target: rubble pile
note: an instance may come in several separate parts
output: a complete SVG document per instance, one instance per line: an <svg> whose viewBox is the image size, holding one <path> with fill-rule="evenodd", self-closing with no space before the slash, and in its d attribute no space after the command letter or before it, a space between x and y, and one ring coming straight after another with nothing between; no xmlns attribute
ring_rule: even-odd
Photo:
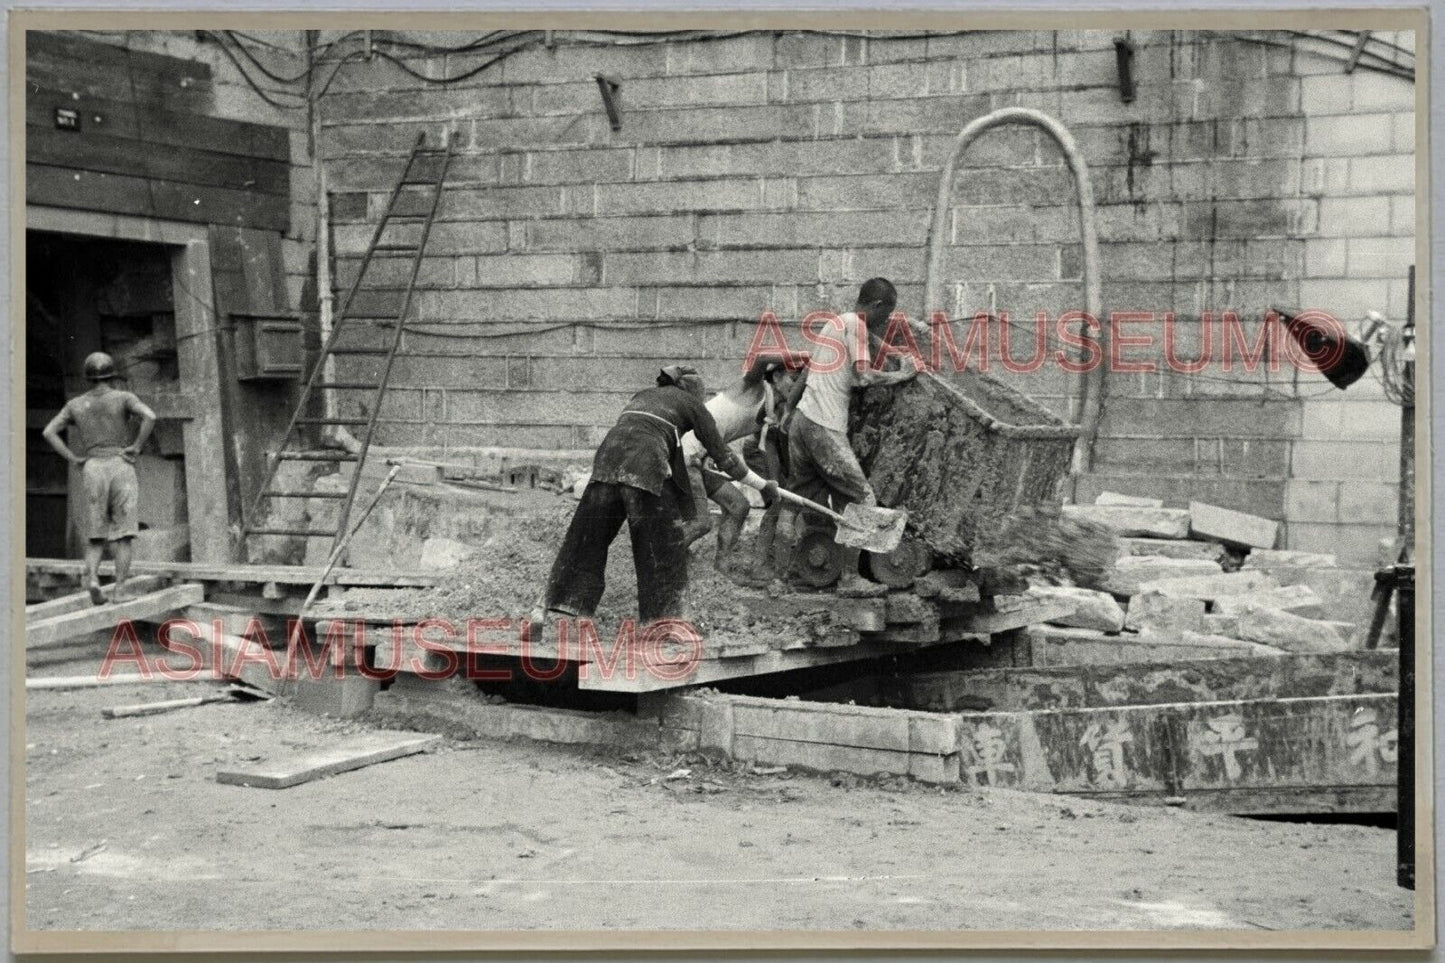
<svg viewBox="0 0 1445 963"><path fill-rule="evenodd" d="M1045 598L1066 597L1076 604L1074 613L1051 622L1065 631L1046 628L1042 634L1062 644L1114 641L1248 652L1263 655L1290 653L1334 654L1364 646L1361 601L1369 593L1369 574L1340 568L1333 555L1273 549L1279 529L1274 521L1198 502L1185 509L1163 507L1162 501L1104 492L1093 505L1063 506L1063 518L1109 528L1118 539L1119 555L1112 569L1097 579L1059 587L1036 578L1029 593Z"/></svg>

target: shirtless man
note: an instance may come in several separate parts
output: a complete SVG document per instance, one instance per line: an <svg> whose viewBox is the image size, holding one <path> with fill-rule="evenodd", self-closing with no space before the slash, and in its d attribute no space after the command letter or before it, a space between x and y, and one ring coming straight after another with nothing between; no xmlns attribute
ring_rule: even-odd
<svg viewBox="0 0 1445 963"><path fill-rule="evenodd" d="M155 413L132 393L112 386L116 373L112 357L98 351L85 358L84 375L94 386L87 392L70 400L45 428L42 435L61 456L81 470L82 490L79 526L85 540L85 584L94 605L105 602L97 571L107 542L111 543L116 568L111 601L123 601L132 557L132 540L137 533L138 483L133 464L154 428ZM72 426L80 455L65 442L61 432ZM131 432L130 416L139 419L139 430Z"/></svg>
<svg viewBox="0 0 1445 963"><path fill-rule="evenodd" d="M741 380L714 395L706 404L726 444L749 437L757 431L759 414L772 403L774 390L768 374L776 368L801 366L807 363L807 353L794 352L787 360L778 354L758 357ZM714 567L721 572L727 572L734 564L733 554L750 509L748 500L739 488L713 470L703 470L708 454L694 433L690 432L682 438L683 457L688 467L694 499L701 503L704 497L720 506L723 518L718 528ZM710 515L704 511L687 527L686 544L690 546L706 535L714 527Z"/></svg>

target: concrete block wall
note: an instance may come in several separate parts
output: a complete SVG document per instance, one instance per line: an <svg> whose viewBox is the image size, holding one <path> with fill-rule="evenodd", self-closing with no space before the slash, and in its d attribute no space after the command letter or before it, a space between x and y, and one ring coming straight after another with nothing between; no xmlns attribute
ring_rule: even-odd
<svg viewBox="0 0 1445 963"><path fill-rule="evenodd" d="M1353 321L1363 304L1402 317L1404 264L1413 241L1411 82L1361 69L1346 76L1340 59L1316 52L1219 33L1134 31L1136 99L1120 100L1112 32L1024 31L917 37L752 33L720 40L625 45L580 42L565 32L455 85L427 85L380 59L342 66L323 104L320 152L332 189L338 284L348 283L416 135L460 137L401 360L385 442L457 452L489 445L584 449L596 443L626 399L668 361L694 359L714 385L736 377L757 317L770 310L791 326L813 308L846 309L859 282L878 273L895 279L906 311L921 311L925 242L939 172L955 133L969 120L1002 106L1038 107L1068 125L1090 166L1098 213L1105 309L1175 312L1179 356L1193 358L1205 312L1238 311L1250 336L1270 305L1318 307ZM1197 374L1115 372L1095 467L1080 496L1105 487L1186 502L1192 497L1285 520L1285 545L1311 548L1347 533L1351 552L1385 533L1389 478L1352 478L1319 447L1357 438L1380 401L1359 389L1327 396L1317 375L1207 370ZM1071 176L1055 146L1042 134L1019 127L989 134L964 156L951 195L945 305L951 317L1009 311L1014 357L1030 356L1033 314L1082 307L1082 269ZM1015 380L1061 414L1072 414L1073 380L1050 366ZM430 76L457 75L482 64L491 53L416 54L407 65ZM622 83L622 129L610 131L593 76L602 72ZM1129 360L1160 360L1162 330L1141 324L1155 344L1123 352ZM1370 433L1371 455L1390 453L1390 438Z"/></svg>

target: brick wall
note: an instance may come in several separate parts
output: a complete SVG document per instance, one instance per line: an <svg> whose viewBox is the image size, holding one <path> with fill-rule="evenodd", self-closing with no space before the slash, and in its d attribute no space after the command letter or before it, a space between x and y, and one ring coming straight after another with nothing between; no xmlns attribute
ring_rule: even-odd
<svg viewBox="0 0 1445 963"><path fill-rule="evenodd" d="M925 240L940 168L956 131L988 110L1015 105L1039 108L1068 125L1090 166L1098 213L1105 308L1176 312L1181 354L1191 358L1202 313L1237 310L1251 327L1269 305L1320 307L1352 321L1370 307L1403 318L1403 272L1413 249L1411 82L1362 70L1349 75L1322 44L1318 53L1221 34L1135 31L1137 98L1126 105L1118 93L1112 32L1024 31L913 38L761 33L716 40L623 46L586 44L559 33L554 49L531 48L458 85L428 86L380 60L343 66L324 102L321 154L332 187L339 283L348 282L416 134L457 131L461 140L395 380L386 442L458 451L489 445L589 449L626 399L668 360L696 359L714 384L736 377L756 317L769 309L791 323L813 308L846 309L859 282L878 273L893 278L910 313L921 308ZM1184 501L1193 496L1287 520L1288 544L1369 554L1393 518L1392 465L1391 411L1372 382L1329 395L1318 375L1207 370L1199 375L1115 374L1087 497L1103 486ZM989 134L965 155L952 193L944 307L953 317L1006 309L1015 322L1082 306L1081 259L1071 176L1048 137L1021 127ZM1020 381L1030 393L1068 415L1073 381L1049 367ZM409 65L433 76L468 71L491 54L416 56ZM593 76L600 71L622 82L622 129L610 131ZM1012 330L1016 356L1028 357L1031 333Z"/></svg>

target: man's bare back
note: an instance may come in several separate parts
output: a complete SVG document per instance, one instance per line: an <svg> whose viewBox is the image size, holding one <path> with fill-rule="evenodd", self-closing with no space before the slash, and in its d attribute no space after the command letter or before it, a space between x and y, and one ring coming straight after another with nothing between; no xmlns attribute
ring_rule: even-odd
<svg viewBox="0 0 1445 963"><path fill-rule="evenodd" d="M61 414L62 418L77 429L73 447L82 458L120 455L133 444L136 432L131 422L132 415L140 418L154 415L133 393L102 384L70 400Z"/></svg>

